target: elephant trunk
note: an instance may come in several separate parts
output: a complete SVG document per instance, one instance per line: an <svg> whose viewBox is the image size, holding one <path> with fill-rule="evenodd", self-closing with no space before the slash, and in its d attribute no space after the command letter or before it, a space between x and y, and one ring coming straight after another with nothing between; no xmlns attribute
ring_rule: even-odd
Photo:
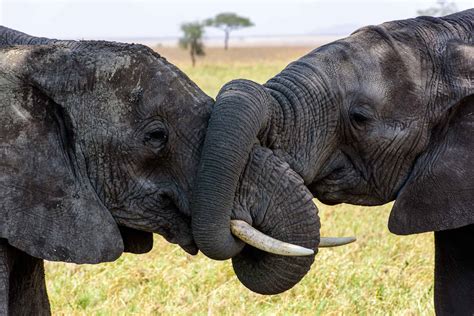
<svg viewBox="0 0 474 316"><path fill-rule="evenodd" d="M241 218L247 221L255 228L266 235L285 242L314 250L313 254L293 257L274 254L246 245L241 252L232 258L233 268L240 281L248 288L255 292L262 294L277 294L288 290L301 280L311 267L318 249L320 225L317 208L312 201L312 196L300 176L270 150L256 145L252 150L246 167L241 177L234 202L233 217Z"/></svg>
<svg viewBox="0 0 474 316"><path fill-rule="evenodd" d="M80 42L71 40L63 40L53 39L42 37L37 37L29 35L19 31L15 30L2 26L0 26L0 47L4 46L13 45L41 45L60 44L72 48L76 46L80 45Z"/></svg>
<svg viewBox="0 0 474 316"><path fill-rule="evenodd" d="M196 178L197 185L194 193L191 206L193 211L192 226L195 241L201 251L207 256L213 259L220 260L230 259L242 250L244 243L234 238L230 230L230 221L235 192L241 175L249 156L251 148L257 141L257 136L269 119L268 96L263 87L253 82L245 80L237 80L229 83L222 88L216 101L209 123Z"/></svg>
<svg viewBox="0 0 474 316"><path fill-rule="evenodd" d="M315 256L287 257L268 253L257 249L233 237L231 230L231 219L244 220L250 225L267 235L282 241L317 251L320 225L316 207L312 201L312 196L299 175L285 162L270 150L259 146L259 138L270 129L269 123L276 110L272 108L272 98L264 87L250 81L236 80L223 87L218 96L210 119L203 148L191 207L193 211L192 222L194 239L200 250L207 256L213 259L222 260L233 258L233 267L240 281L251 290L263 294L277 294L294 286L309 270Z"/></svg>
<svg viewBox="0 0 474 316"><path fill-rule="evenodd" d="M331 117L330 103L316 93L323 84L314 74L305 76L291 68L288 73L282 73L263 86L247 80L236 80L225 85L219 93L210 118L197 175L191 206L192 212L192 224L194 239L200 250L210 258L221 260L232 258L234 269L240 281L251 290L263 294L278 294L294 286L308 271L314 259L314 255L293 257L271 254L257 249L233 237L231 231L231 219L242 220L265 234L281 241L311 249L316 252L320 241L319 234L320 225L316 207L312 201L312 195L306 186L318 174L320 167L327 157L325 150L333 137L332 132L338 121Z"/></svg>

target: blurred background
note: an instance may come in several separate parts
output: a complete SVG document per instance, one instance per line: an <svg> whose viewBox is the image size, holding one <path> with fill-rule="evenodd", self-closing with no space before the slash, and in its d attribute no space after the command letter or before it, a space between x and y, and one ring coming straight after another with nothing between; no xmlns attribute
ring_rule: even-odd
<svg viewBox="0 0 474 316"><path fill-rule="evenodd" d="M293 44L311 44L318 41L318 37L333 36L346 36L361 26L417 16L417 11L439 6L439 0L362 0L358 1L340 0L94 0L85 1L71 0L0 0L0 24L40 36L73 39L101 39L138 42L153 45L176 45L181 34L180 25L186 22L202 21L223 12L232 12L250 19L254 25L235 32L232 39L235 45L244 45L264 43ZM208 28L204 36L206 45L218 45L223 35L218 29ZM458 10L466 9L473 5L472 1L458 0L454 3ZM440 1L448 6L454 1Z"/></svg>
<svg viewBox="0 0 474 316"><path fill-rule="evenodd" d="M59 263L46 263L47 283L53 314L62 315L98 314L103 315L129 314L142 315L229 315L433 315L433 237L431 233L404 237L391 235L386 227L391 204L378 207L360 207L347 205L327 206L315 201L320 209L323 235L356 235L359 241L346 247L320 250L310 273L295 288L276 296L263 296L252 293L242 286L235 276L229 261L222 262L212 261L201 254L190 256L176 246L166 243L160 236L156 236L154 249L146 255L124 255L116 262L97 265L79 265ZM207 93L214 97L223 84L235 78L245 78L263 83L283 69L287 64L322 44L347 36L361 26L423 15L443 15L473 7L473 0L363 0L359 1L327 0L102 0L88 1L66 0L0 0L0 24L32 35L63 39L96 39L140 43L150 46L180 68Z"/></svg>

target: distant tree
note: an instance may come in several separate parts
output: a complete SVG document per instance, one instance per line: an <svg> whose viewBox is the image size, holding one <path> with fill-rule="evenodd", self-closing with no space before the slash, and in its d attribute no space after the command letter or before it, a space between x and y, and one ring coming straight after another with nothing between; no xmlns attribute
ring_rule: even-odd
<svg viewBox="0 0 474 316"><path fill-rule="evenodd" d="M210 18L205 21L206 26L210 26L218 28L224 31L225 35L224 43L224 47L227 51L228 45L230 34L232 31L247 27L250 27L254 25L249 18L241 17L234 13L221 13L212 18Z"/></svg>
<svg viewBox="0 0 474 316"><path fill-rule="evenodd" d="M441 16L448 15L454 13L458 11L458 9L454 1L441 0L437 0L435 5L432 7L425 9L416 11L418 15L435 16Z"/></svg>
<svg viewBox="0 0 474 316"><path fill-rule="evenodd" d="M192 22L188 23L181 24L181 28L183 35L179 40L179 44L182 48L187 49L189 48L192 64L194 68L196 61L196 56L204 56L205 54L204 49L204 45L202 39L204 32L204 25L199 22Z"/></svg>

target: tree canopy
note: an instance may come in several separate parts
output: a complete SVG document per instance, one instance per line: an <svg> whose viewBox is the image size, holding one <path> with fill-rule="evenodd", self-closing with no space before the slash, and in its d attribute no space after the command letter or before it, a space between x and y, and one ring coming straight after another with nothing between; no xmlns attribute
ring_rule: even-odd
<svg viewBox="0 0 474 316"><path fill-rule="evenodd" d="M417 14L421 15L432 16L441 16L448 15L454 13L458 11L458 9L454 1L449 2L446 0L437 0L436 5L432 7L425 9L419 10L418 9Z"/></svg>
<svg viewBox="0 0 474 316"><path fill-rule="evenodd" d="M213 18L207 19L205 22L206 26L210 26L218 28L224 31L225 35L224 46L227 51L228 45L230 34L232 31L247 27L250 27L254 25L252 21L248 18L240 16L234 13L220 13Z"/></svg>

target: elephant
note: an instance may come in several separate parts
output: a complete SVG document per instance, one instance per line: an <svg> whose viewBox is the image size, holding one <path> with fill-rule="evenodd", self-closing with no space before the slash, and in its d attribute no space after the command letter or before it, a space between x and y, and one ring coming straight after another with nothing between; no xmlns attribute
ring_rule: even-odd
<svg viewBox="0 0 474 316"><path fill-rule="evenodd" d="M43 260L83 263L97 263L116 260L123 252L144 253L153 247L152 233L159 233L169 242L178 244L186 251L194 255L198 250L192 238L189 202L207 124L214 100L201 91L185 74L151 49L142 45L97 41L68 41L34 37L5 27L0 27L0 282L0 314L50 314L50 309L45 286Z"/></svg>
<svg viewBox="0 0 474 316"><path fill-rule="evenodd" d="M345 38L322 46L293 62L263 85L244 79L233 80L220 89L210 116L191 202L193 235L198 248L208 257L218 260L232 259L235 272L245 286L260 294L278 294L294 286L310 268L315 256L285 257L267 253L265 244L247 245L235 236L234 222L243 221L264 234L317 251L319 240L319 224L316 207L309 205L309 194L328 204L346 203L360 205L381 205L395 200L388 224L390 232L404 235L435 231L435 306L438 314L472 314L474 310L474 255L471 248L474 237L474 8L440 18L425 16L364 27ZM264 150L273 163L252 169L255 149ZM290 168L295 186L285 181L286 190L281 190L281 172L273 171ZM242 189L242 177L255 184L252 190ZM266 197L284 196L285 205L280 199L272 204Z"/></svg>

